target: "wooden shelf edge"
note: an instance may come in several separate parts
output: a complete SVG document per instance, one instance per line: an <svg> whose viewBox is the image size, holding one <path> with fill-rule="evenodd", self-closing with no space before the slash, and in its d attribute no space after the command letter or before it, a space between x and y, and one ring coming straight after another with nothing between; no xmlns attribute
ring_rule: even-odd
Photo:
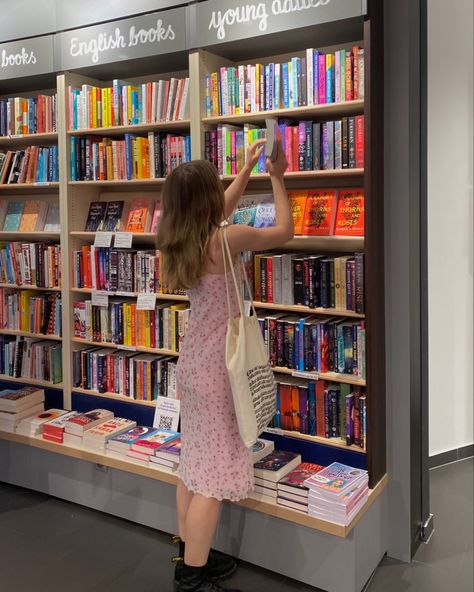
<svg viewBox="0 0 474 592"><path fill-rule="evenodd" d="M77 343L83 345L94 346L106 348L116 349L126 351L135 351L138 353L147 353L159 355L167 355L179 357L179 353L171 350L154 348L150 348L143 346L129 346L118 344L106 342L97 342L90 340L86 340L74 337L70 340L74 343Z"/></svg>
<svg viewBox="0 0 474 592"><path fill-rule="evenodd" d="M14 145L19 143L24 144L30 142L33 144L37 144L46 141L57 141L58 137L58 132L41 132L43 133L23 134L14 134L6 136L0 136L0 145Z"/></svg>
<svg viewBox="0 0 474 592"><path fill-rule="evenodd" d="M114 393L109 392L101 393L93 390L76 387L72 387L72 393L77 393L90 396L99 397L115 400L131 404L135 404L142 405L154 408L156 405L156 401L148 401L132 399L132 398Z"/></svg>
<svg viewBox="0 0 474 592"><path fill-rule="evenodd" d="M59 189L59 182L34 182L32 183L27 183L5 184L0 184L0 191L5 190L25 189L29 190L40 189Z"/></svg>
<svg viewBox="0 0 474 592"><path fill-rule="evenodd" d="M366 380L349 375L334 373L321 373L314 371L302 371L281 367L273 367L272 369L275 373L292 375L294 377L312 380L324 380L330 382L336 382L348 384L352 384L358 386L366 386Z"/></svg>
<svg viewBox="0 0 474 592"><path fill-rule="evenodd" d="M20 285L5 283L0 283L0 288L5 288L10 289L21 290L44 291L61 292L62 288L58 287L50 288L25 285Z"/></svg>
<svg viewBox="0 0 474 592"><path fill-rule="evenodd" d="M55 453L61 454L81 460L110 467L119 470L153 479L173 485L177 485L177 478L175 474L164 470L140 465L111 456L90 451L86 449L58 443L50 442L38 437L31 437L9 432L0 431L0 439L20 444L31 446ZM368 500L353 520L348 526L344 526L317 518L304 513L271 503L251 499L247 499L236 503L236 505L317 530L342 538L346 538L385 488L388 482L388 478L385 474L374 489L370 490Z"/></svg>
<svg viewBox="0 0 474 592"><path fill-rule="evenodd" d="M8 381L27 385L40 386L50 389L56 389L61 390L63 387L63 383L59 383L55 384L47 381L29 378L23 377L18 378L16 377L12 377L8 375L0 374L0 381Z"/></svg>
<svg viewBox="0 0 474 592"><path fill-rule="evenodd" d="M0 332L5 335L18 336L41 339L42 340L62 341L62 337L55 335L46 335L34 333L18 330L0 329Z"/></svg>
<svg viewBox="0 0 474 592"><path fill-rule="evenodd" d="M285 173L285 179L297 179L326 178L351 177L360 176L364 175L364 169L358 168L352 168L350 169L316 170L306 171L289 171ZM249 175L249 181L269 180L271 176L267 173L259 173ZM221 181L232 181L238 176L234 174L235 175L220 175Z"/></svg>
<svg viewBox="0 0 474 592"><path fill-rule="evenodd" d="M305 434L288 430L270 428L270 429L263 431L269 434L280 435L287 437L308 441L314 443L333 447L344 450L361 454L366 454L366 449L355 445L347 446L343 441L336 438L331 438L327 439L322 437Z"/></svg>
<svg viewBox="0 0 474 592"><path fill-rule="evenodd" d="M148 178L146 179L140 179L122 180L118 179L106 180L99 180L87 181L83 180L79 181L68 181L69 186L124 186L131 185L129 186L140 185L161 185L165 182L166 178Z"/></svg>
<svg viewBox="0 0 474 592"><path fill-rule="evenodd" d="M178 120L157 122L142 124L128 125L94 128L87 128L75 130L68 130L67 133L70 136L99 135L111 135L116 136L127 133L137 133L158 130L163 130L182 129L190 126L190 119L185 120Z"/></svg>
<svg viewBox="0 0 474 592"><path fill-rule="evenodd" d="M202 122L206 124L215 124L229 122L239 122L262 121L266 118L271 117L298 117L296 118L313 115L316 116L328 114L335 115L339 113L342 114L351 113L358 114L363 112L364 108L364 100L354 100L335 103L325 103L300 107L292 108L277 109L264 111L230 115L210 116L202 117Z"/></svg>

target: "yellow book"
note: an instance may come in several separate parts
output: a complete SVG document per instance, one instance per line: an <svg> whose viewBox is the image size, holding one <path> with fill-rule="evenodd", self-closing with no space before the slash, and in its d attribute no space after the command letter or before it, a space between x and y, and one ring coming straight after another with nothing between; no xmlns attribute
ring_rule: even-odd
<svg viewBox="0 0 474 592"><path fill-rule="evenodd" d="M123 308L124 320L124 345L131 345L132 341L131 336L131 325L132 327L131 318L131 308L129 303L125 303Z"/></svg>
<svg viewBox="0 0 474 592"><path fill-rule="evenodd" d="M295 96L293 85L293 65L291 60L289 61L288 62L288 81L289 103L289 107L292 108L297 107L297 105L294 100Z"/></svg>
<svg viewBox="0 0 474 592"><path fill-rule="evenodd" d="M150 317L150 311L145 311L145 337L146 347L151 347L151 338Z"/></svg>
<svg viewBox="0 0 474 592"><path fill-rule="evenodd" d="M144 175L143 166L143 138L139 137L136 139L137 151L137 178L142 179L143 179Z"/></svg>
<svg viewBox="0 0 474 592"><path fill-rule="evenodd" d="M97 87L92 87L92 125L93 129L98 127L97 119Z"/></svg>
<svg viewBox="0 0 474 592"><path fill-rule="evenodd" d="M187 309L189 305L186 303L179 303L171 306L171 342L171 349L174 351L178 351L179 339L179 324L178 311Z"/></svg>
<svg viewBox="0 0 474 592"><path fill-rule="evenodd" d="M146 400L149 401L152 399L151 392L151 365L150 361L145 363L146 373L146 383L147 387L146 392Z"/></svg>
<svg viewBox="0 0 474 592"><path fill-rule="evenodd" d="M101 104L101 109L102 127L107 127L107 123L106 108L107 102L106 89L102 89Z"/></svg>
<svg viewBox="0 0 474 592"><path fill-rule="evenodd" d="M30 332L30 298L38 295L38 292L32 291L23 290L20 294L20 331Z"/></svg>

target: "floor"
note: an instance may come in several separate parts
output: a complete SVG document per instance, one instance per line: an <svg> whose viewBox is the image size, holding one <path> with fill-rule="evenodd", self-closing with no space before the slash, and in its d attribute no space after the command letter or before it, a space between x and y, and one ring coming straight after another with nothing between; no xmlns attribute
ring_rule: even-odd
<svg viewBox="0 0 474 592"><path fill-rule="evenodd" d="M114 592L173 592L172 569L169 559L173 552L169 536L135 524L40 494L0 483L0 557L1 591L7 592L102 592L110 590ZM431 497L436 529L429 544L420 548L413 563L408 565L386 558L376 571L366 590L368 592L445 592L473 592L473 459L469 459L431 470ZM316 592L315 589L244 563L228 585L241 588L243 592Z"/></svg>

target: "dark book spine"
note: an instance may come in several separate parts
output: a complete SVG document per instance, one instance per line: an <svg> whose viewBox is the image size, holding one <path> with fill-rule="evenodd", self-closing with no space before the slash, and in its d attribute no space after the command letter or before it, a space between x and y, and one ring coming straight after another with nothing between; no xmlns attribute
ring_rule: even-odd
<svg viewBox="0 0 474 592"><path fill-rule="evenodd" d="M342 329L343 344L344 352L344 359L343 372L347 374L352 374L353 372L353 329L351 325L344 325Z"/></svg>
<svg viewBox="0 0 474 592"><path fill-rule="evenodd" d="M308 104L307 91L307 62L305 56L300 59L301 65L301 106L305 106Z"/></svg>
<svg viewBox="0 0 474 592"><path fill-rule="evenodd" d="M326 335L327 343L327 371L332 372L337 371L337 367L338 361L337 357L336 336L336 323L326 323L327 337Z"/></svg>
<svg viewBox="0 0 474 592"><path fill-rule="evenodd" d="M309 435L316 435L316 402L315 383L311 381L308 384L308 431Z"/></svg>
<svg viewBox="0 0 474 592"><path fill-rule="evenodd" d="M306 131L305 122L299 122L298 127L298 171L305 171L306 141Z"/></svg>
<svg viewBox="0 0 474 592"><path fill-rule="evenodd" d="M308 403L308 389L305 385L305 387L299 387L299 429L300 433L304 434L308 434L308 418L309 414Z"/></svg>
<svg viewBox="0 0 474 592"><path fill-rule="evenodd" d="M329 279L330 301L330 306L331 308L335 308L335 268L334 259L330 259L329 262Z"/></svg>
<svg viewBox="0 0 474 592"><path fill-rule="evenodd" d="M355 253L355 311L358 313L363 314L365 309L364 304L364 253Z"/></svg>
<svg viewBox="0 0 474 592"><path fill-rule="evenodd" d="M207 131L204 133L205 149L205 160L211 161L211 142L210 138L211 132Z"/></svg>
<svg viewBox="0 0 474 592"><path fill-rule="evenodd" d="M348 168L349 164L349 154L348 131L348 118L343 116L342 121L342 129L341 133L342 151L342 168Z"/></svg>
<svg viewBox="0 0 474 592"><path fill-rule="evenodd" d="M325 437L330 439L331 433L331 413L330 398L329 391L326 389L324 392L324 421Z"/></svg>
<svg viewBox="0 0 474 592"><path fill-rule="evenodd" d="M304 291L304 280L303 259L299 258L295 258L292 260L293 270L293 284L294 304L299 305L297 304L303 305L305 296Z"/></svg>
<svg viewBox="0 0 474 592"><path fill-rule="evenodd" d="M349 117L348 120L348 168L355 168L356 164L356 155L355 132L355 117Z"/></svg>
<svg viewBox="0 0 474 592"><path fill-rule="evenodd" d="M304 360L304 370L308 371L312 369L312 348L311 343L312 325L305 323L303 327L303 338Z"/></svg>
<svg viewBox="0 0 474 592"><path fill-rule="evenodd" d="M267 257L261 257L260 262L260 270L261 292L261 302L268 302L268 294L267 261Z"/></svg>
<svg viewBox="0 0 474 592"><path fill-rule="evenodd" d="M284 364L285 356L284 341L285 325L284 321L278 320L276 326L276 344L277 362L277 366L282 367L286 364Z"/></svg>
<svg viewBox="0 0 474 592"><path fill-rule="evenodd" d="M331 437L340 437L340 428L339 405L339 400L340 393L336 390L331 390L330 393L331 418Z"/></svg>
<svg viewBox="0 0 474 592"><path fill-rule="evenodd" d="M310 269L311 263L309 259L305 258L303 261L303 277L304 299L304 306L310 306L310 294L311 278Z"/></svg>
<svg viewBox="0 0 474 592"><path fill-rule="evenodd" d="M361 446L362 439L361 438L361 427L360 404L360 393L356 392L354 398L353 412L354 420L354 445Z"/></svg>
<svg viewBox="0 0 474 592"><path fill-rule="evenodd" d="M321 170L321 125L318 121L317 123L313 123L312 144L313 166L313 170Z"/></svg>
<svg viewBox="0 0 474 592"><path fill-rule="evenodd" d="M330 287L329 264L329 260L320 260L320 272L321 294L321 307L326 308L330 308Z"/></svg>
<svg viewBox="0 0 474 592"><path fill-rule="evenodd" d="M313 140L312 133L313 123L310 121L305 121L305 163L304 170L309 171L313 169Z"/></svg>

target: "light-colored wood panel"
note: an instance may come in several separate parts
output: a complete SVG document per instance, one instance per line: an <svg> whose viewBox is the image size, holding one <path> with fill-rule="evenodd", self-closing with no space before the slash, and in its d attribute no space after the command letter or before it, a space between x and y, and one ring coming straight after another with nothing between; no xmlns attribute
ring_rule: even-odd
<svg viewBox="0 0 474 592"><path fill-rule="evenodd" d="M47 133L25 134L5 136L0 136L0 147L4 147L8 149L12 149L15 147L43 144L50 144L58 141L58 135L55 131L54 133Z"/></svg>
<svg viewBox="0 0 474 592"><path fill-rule="evenodd" d="M350 375L332 372L322 373L314 371L300 371L283 367L274 367L273 370L275 373L292 375L294 377L312 380L326 380L330 382L336 382L361 386L366 386L366 381L357 377Z"/></svg>
<svg viewBox="0 0 474 592"><path fill-rule="evenodd" d="M328 252L360 252L364 250L364 237L350 236L294 236L294 238L284 244L282 248L305 251L316 250L322 250Z"/></svg>
<svg viewBox="0 0 474 592"><path fill-rule="evenodd" d="M354 445L349 446L345 444L345 442L336 438L324 438L307 434L300 434L302 433L287 430L270 428L264 431L268 433L272 433L298 439L343 449L348 451L362 453L362 454L366 453L365 449Z"/></svg>
<svg viewBox="0 0 474 592"><path fill-rule="evenodd" d="M41 387L58 389L63 390L63 383L52 384L52 382L23 377L12 377L8 375L0 374L0 381L8 381L20 384L28 385L41 386Z"/></svg>
<svg viewBox="0 0 474 592"><path fill-rule="evenodd" d="M17 330L1 329L1 333L5 335L9 335L20 336L35 338L46 340L62 341L63 338L61 336L53 335L46 335Z"/></svg>
<svg viewBox="0 0 474 592"><path fill-rule="evenodd" d="M254 306L257 308L293 312L305 314L315 314L346 317L357 318L363 319L366 316L363 314L359 314L353 311L318 307L312 308L302 305L289 305L259 302L254 301Z"/></svg>
<svg viewBox="0 0 474 592"><path fill-rule="evenodd" d="M190 120L180 120L176 121L168 121L152 123L110 127L90 128L86 128L78 130L69 130L68 135L73 136L94 135L119 136L128 133L146 133L150 131L155 131L178 130L189 131L190 124Z"/></svg>
<svg viewBox="0 0 474 592"><path fill-rule="evenodd" d="M48 191L59 189L59 182L35 182L33 183L27 183L5 184L0 184L0 194L5 191L28 191L37 192L41 191L50 190Z"/></svg>
<svg viewBox="0 0 474 592"><path fill-rule="evenodd" d="M142 179L120 180L112 179L114 180L90 181L69 181L69 186L85 186L83 187L91 186L105 186L103 187L112 186L128 186L132 187L141 185L144 186L163 185L165 181L165 178L150 178L148 179Z"/></svg>
<svg viewBox="0 0 474 592"><path fill-rule="evenodd" d="M37 231L31 232L9 231L0 231L0 240L9 240L18 241L29 240L36 241L55 240L59 241L60 237L60 232L51 232Z"/></svg>
<svg viewBox="0 0 474 592"><path fill-rule="evenodd" d="M83 345L103 347L127 351L132 351L155 354L162 355L166 355L179 356L179 353L172 350L165 349L151 348L146 347L142 346L130 346L105 342L99 342L77 338L78 337L73 337L72 340L75 343Z"/></svg>
<svg viewBox="0 0 474 592"><path fill-rule="evenodd" d="M359 177L364 175L364 169L358 168L349 168L347 169L317 170L305 171L291 171L285 173L285 179L299 179L336 178ZM253 181L270 180L270 175L267 173L251 174L248 181ZM222 175L221 180L225 182L230 182L234 180L237 175Z"/></svg>
<svg viewBox="0 0 474 592"><path fill-rule="evenodd" d="M156 407L156 401L150 401L138 400L122 395L110 392L100 393L96 391L88 389L84 389L79 387L73 387L72 392L98 397L117 400L123 402L134 404L142 405L150 407Z"/></svg>
<svg viewBox="0 0 474 592"><path fill-rule="evenodd" d="M39 291L58 292L62 291L62 288L55 287L53 288L42 287L26 285L18 285L6 283L0 283L0 288L10 288L18 290L32 290Z"/></svg>

